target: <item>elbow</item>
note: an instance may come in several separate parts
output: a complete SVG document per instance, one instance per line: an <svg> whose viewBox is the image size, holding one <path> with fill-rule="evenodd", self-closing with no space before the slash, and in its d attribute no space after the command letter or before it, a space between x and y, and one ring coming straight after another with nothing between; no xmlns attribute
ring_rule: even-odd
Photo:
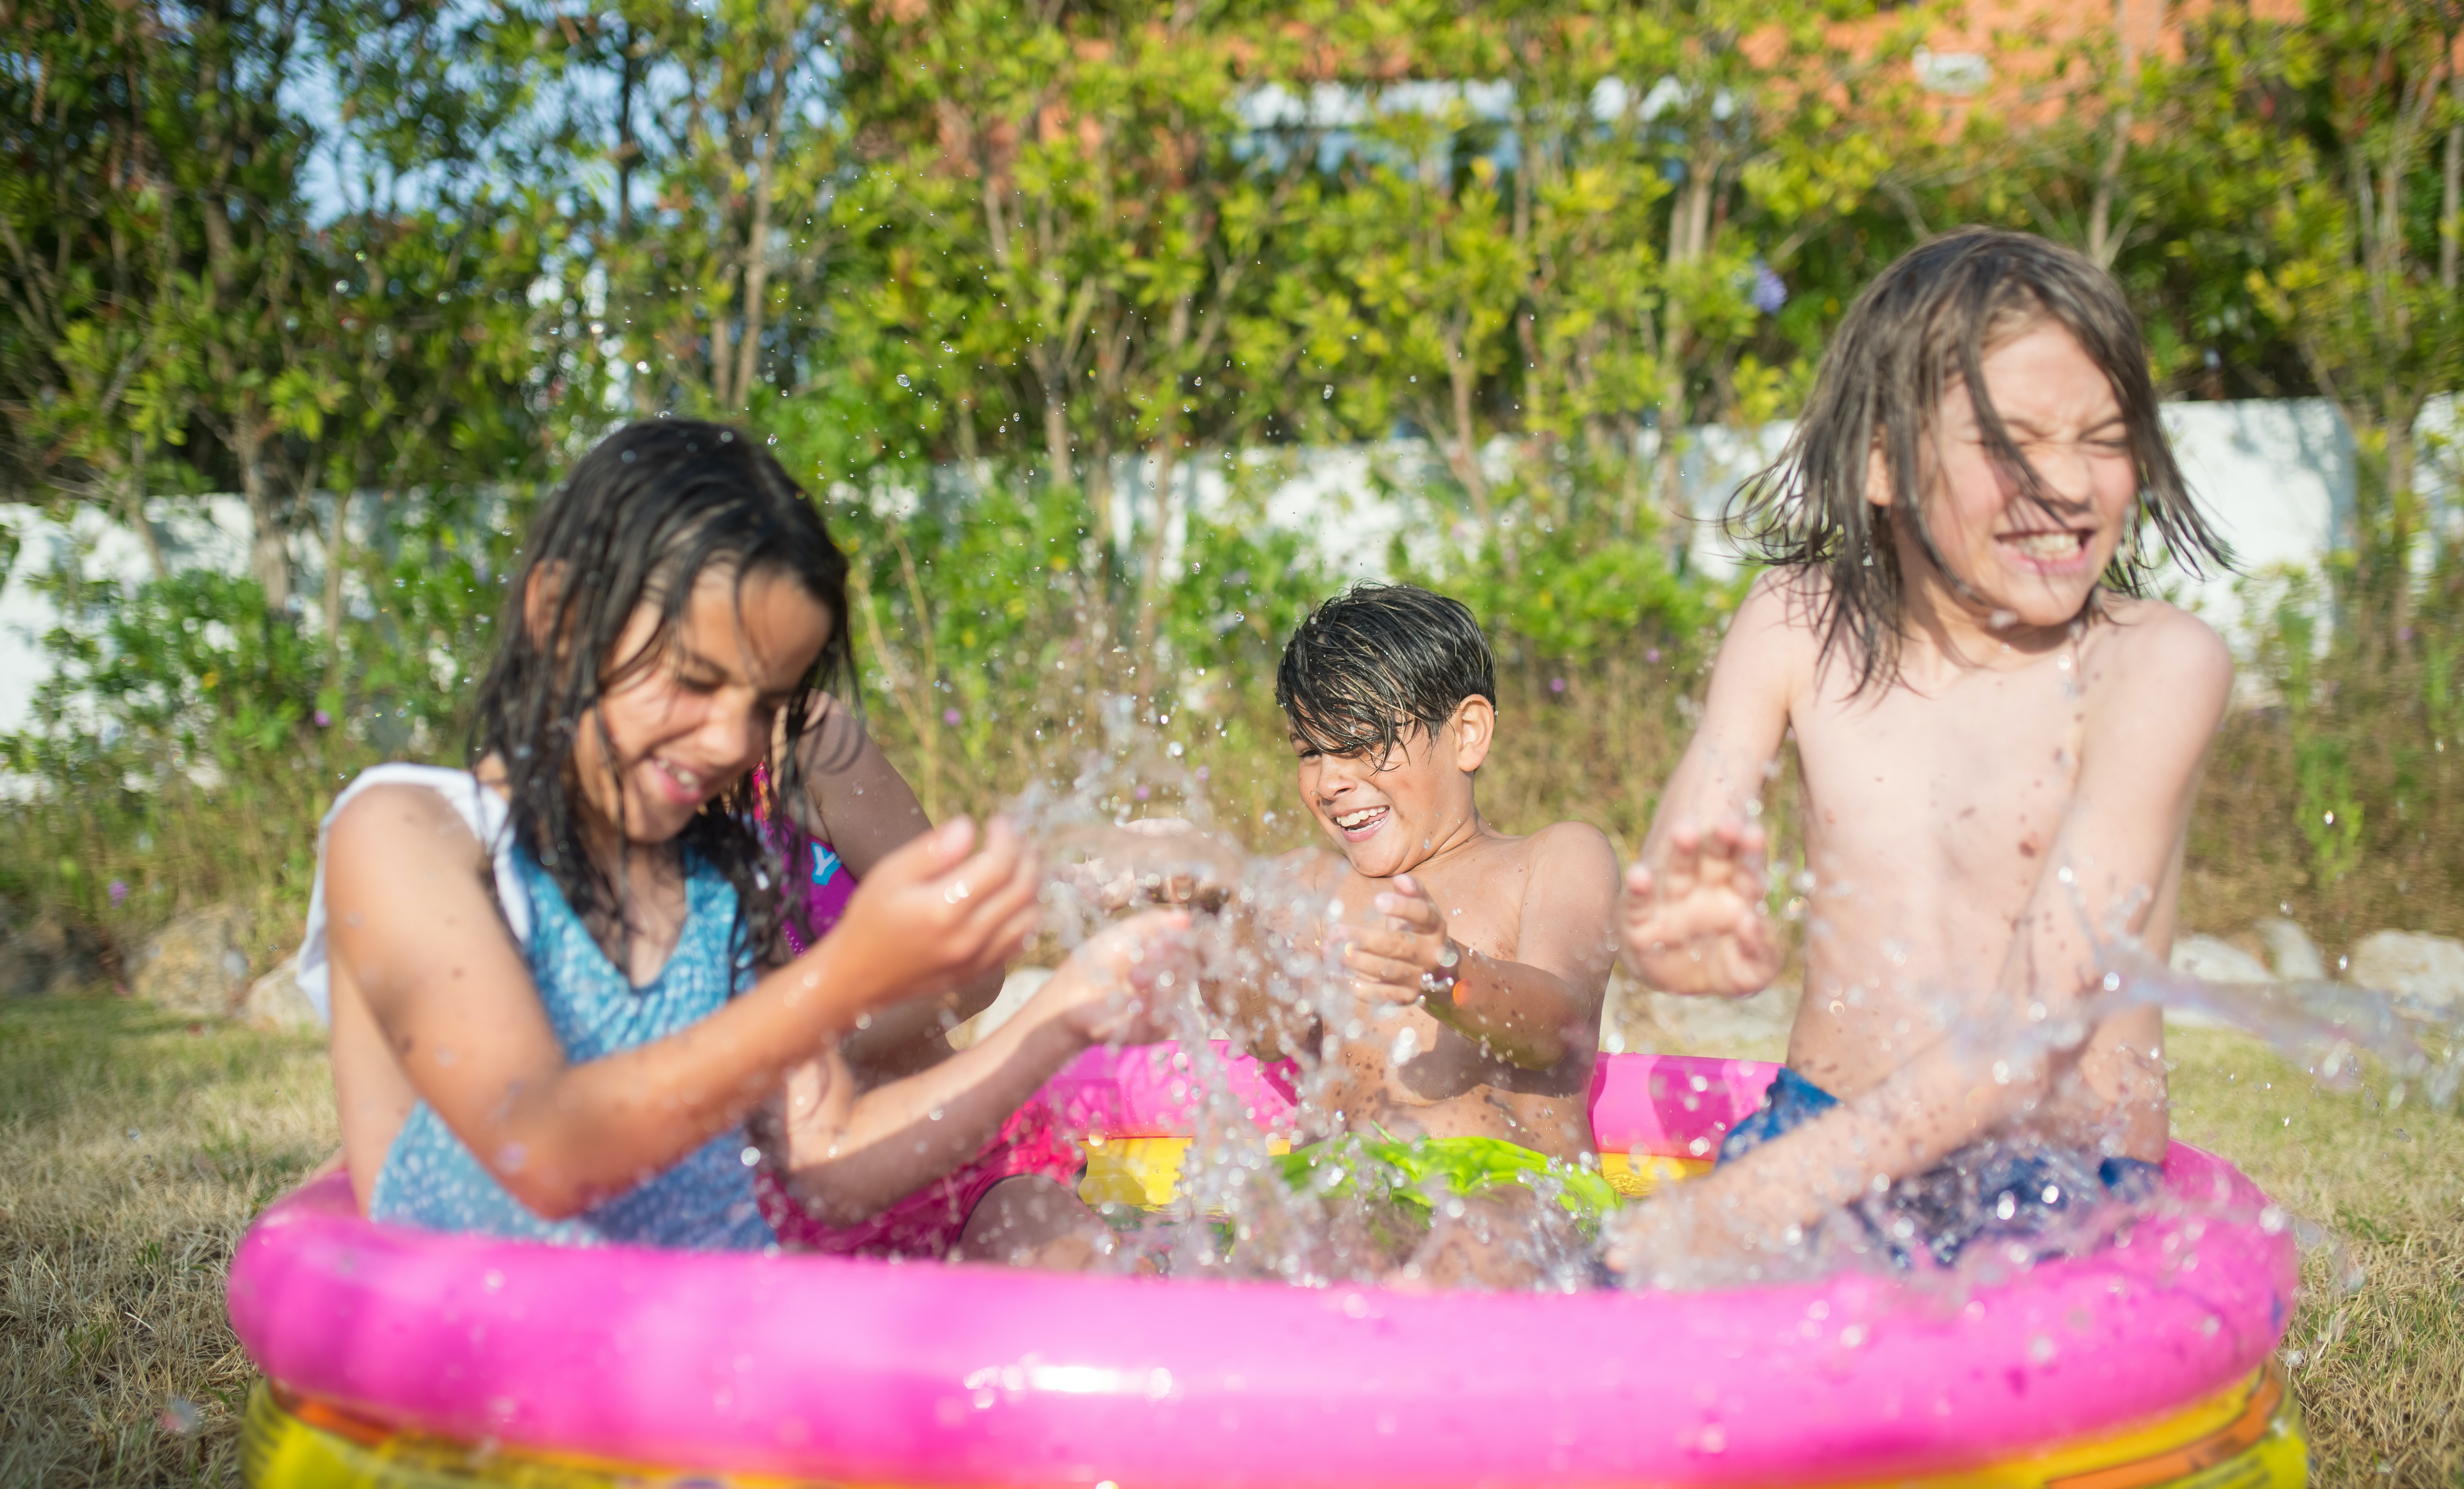
<svg viewBox="0 0 2464 1489"><path fill-rule="evenodd" d="M541 1145L509 1141L501 1148L498 1159L486 1165L497 1183L522 1206L544 1221L559 1222L576 1217L593 1206L623 1192L630 1184L593 1183L575 1155L554 1151L540 1153Z"/></svg>
<svg viewBox="0 0 2464 1489"><path fill-rule="evenodd" d="M595 1197L578 1185L559 1182L544 1177L496 1171L495 1176L502 1187L527 1210L542 1220L553 1223L574 1218L589 1208Z"/></svg>

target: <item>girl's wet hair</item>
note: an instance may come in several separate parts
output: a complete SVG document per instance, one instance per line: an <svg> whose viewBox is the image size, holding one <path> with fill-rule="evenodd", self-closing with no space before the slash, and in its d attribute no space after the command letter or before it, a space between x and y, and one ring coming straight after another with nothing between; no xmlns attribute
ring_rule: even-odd
<svg viewBox="0 0 2464 1489"><path fill-rule="evenodd" d="M2140 327L2112 279L2083 255L2032 234L1975 227L1948 233L1904 253L1858 296L1823 355L1808 406L1779 459L1740 486L1722 517L1725 533L1756 561L1798 570L1800 597L1813 603L1825 664L1843 653L1856 666L1857 693L1896 677L1905 591L1891 525L1903 520L1937 570L1958 586L1926 527L1921 495L1945 392L1964 384L1990 456L2041 510L2047 503L2041 480L2013 442L1990 398L1981 363L1990 351L2042 321L2063 326L2109 381L2124 422L2140 489L2135 510L2102 584L2137 596L2167 558L2195 576L2231 565L2230 551L2196 509L2164 434ZM1886 510L1867 500L1868 465L1877 439L1882 446L1893 499Z"/></svg>
<svg viewBox="0 0 2464 1489"><path fill-rule="evenodd" d="M815 695L850 675L846 559L829 536L819 510L757 439L722 425L665 419L636 424L608 437L583 457L537 512L502 616L497 651L480 688L470 755L474 763L494 755L507 774L513 829L586 924L627 938L622 891L614 876L584 850L578 829L579 780L573 753L582 728L599 729L602 757L616 755L595 711L602 697L644 669L667 664L693 587L707 574L729 575L738 589L755 573L793 579L830 617L828 643L781 712L786 747L771 761L772 788L785 801L803 793L801 736ZM781 866L756 829L750 774L703 806L677 840L722 873L737 891L735 949L747 963L783 960ZM629 655L616 654L624 631L645 604L658 610L658 624L647 642ZM528 606L534 584L553 610L540 626Z"/></svg>
<svg viewBox="0 0 2464 1489"><path fill-rule="evenodd" d="M1275 694L1295 736L1322 754L1373 754L1380 762L1415 730L1435 734L1465 698L1478 695L1496 703L1493 656L1477 621L1462 602L1415 586L1360 582L1319 606L1296 627L1279 665Z"/></svg>

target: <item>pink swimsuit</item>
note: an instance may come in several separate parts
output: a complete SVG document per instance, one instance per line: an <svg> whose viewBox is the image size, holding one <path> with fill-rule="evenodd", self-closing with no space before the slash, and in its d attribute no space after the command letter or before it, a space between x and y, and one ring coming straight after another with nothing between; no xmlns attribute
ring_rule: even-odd
<svg viewBox="0 0 2464 1489"><path fill-rule="evenodd" d="M829 1255L944 1259L956 1248L977 1205L995 1185L1013 1176L1044 1176L1074 1188L1084 1165L1083 1154L1059 1129L1048 1106L1037 1097L1013 1113L972 1160L916 1190L867 1220L836 1227L811 1216L786 1191L771 1165L763 1165L755 1175L755 1193L762 1214L784 1245ZM785 934L792 951L800 953L838 923L854 891L855 881L832 848L796 828L781 813L771 810L766 773L757 768L756 782L763 826L803 892L789 916Z"/></svg>

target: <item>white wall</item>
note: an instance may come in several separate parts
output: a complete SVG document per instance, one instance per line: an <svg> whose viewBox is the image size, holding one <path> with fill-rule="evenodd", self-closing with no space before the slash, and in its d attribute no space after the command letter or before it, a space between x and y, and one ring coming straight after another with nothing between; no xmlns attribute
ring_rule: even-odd
<svg viewBox="0 0 2464 1489"><path fill-rule="evenodd" d="M2230 544L2243 572L2311 564L2347 538L2354 493L2354 451L2349 434L2330 405L2321 400L2170 404L2163 415L2193 493ZM1265 519L1269 526L1303 533L1325 566L1345 577L1382 577L1397 537L1419 558L1469 536L1467 524L1441 531L1415 503L1394 501L1387 492L1445 487L1442 462L1424 443L1401 441L1374 446L1243 451L1235 466L1217 453L1177 466L1177 511L1226 512L1237 473L1245 488L1265 487ZM0 507L0 519L24 544L0 591L0 732L21 728L44 673L38 642L53 621L52 608L29 581L82 544L86 573L138 581L147 577L146 559L134 536L88 509L66 526L27 508ZM1680 462L1699 518L1693 560L1713 571L1734 567L1712 521L1739 481L1777 454L1792 426L1778 423L1749 432L1715 427L1696 431ZM236 574L245 568L251 528L245 505L235 496L159 501L149 509L173 567L212 565ZM2460 431L2455 399L2436 402L2423 419L2423 487L2454 531ZM2234 575L2178 582L2174 596L2235 637L2242 620ZM1127 531L1153 480L1148 462L1124 456L1114 471L1116 530ZM302 595L317 594L320 553L304 537L295 554ZM1485 452L1485 462L1502 478L1511 448L1502 443ZM1166 546L1167 564L1180 561L1177 533Z"/></svg>

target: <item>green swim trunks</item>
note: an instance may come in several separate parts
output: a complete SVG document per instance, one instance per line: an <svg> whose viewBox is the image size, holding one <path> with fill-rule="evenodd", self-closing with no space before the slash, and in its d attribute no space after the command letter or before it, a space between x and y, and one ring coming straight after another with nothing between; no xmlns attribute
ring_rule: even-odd
<svg viewBox="0 0 2464 1489"><path fill-rule="evenodd" d="M1623 1199L1603 1175L1500 1139L1481 1135L1405 1140L1347 1135L1294 1150L1275 1160L1287 1185L1337 1198L1361 1193L1427 1212L1440 1186L1456 1195L1472 1196L1507 1183L1520 1183L1545 1197L1552 1197L1581 1224L1595 1226L1618 1209Z"/></svg>

